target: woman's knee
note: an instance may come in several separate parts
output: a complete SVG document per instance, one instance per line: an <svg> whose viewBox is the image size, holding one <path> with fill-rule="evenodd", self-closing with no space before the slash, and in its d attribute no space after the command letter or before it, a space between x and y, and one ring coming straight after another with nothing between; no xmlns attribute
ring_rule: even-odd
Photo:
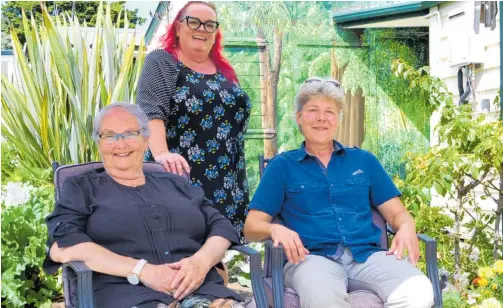
<svg viewBox="0 0 503 308"><path fill-rule="evenodd" d="M434 296L432 284L428 278L424 275L418 275L409 278L403 282L394 290L391 293L388 297L386 302L386 306L391 308L396 307L425 308L431 308L434 304Z"/></svg>

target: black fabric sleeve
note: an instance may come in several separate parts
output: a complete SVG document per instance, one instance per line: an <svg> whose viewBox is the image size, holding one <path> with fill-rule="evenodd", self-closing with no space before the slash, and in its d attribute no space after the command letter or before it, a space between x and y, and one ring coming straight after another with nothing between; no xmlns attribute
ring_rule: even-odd
<svg viewBox="0 0 503 308"><path fill-rule="evenodd" d="M214 207L208 199L204 198L201 206L201 210L205 218L207 227L206 234L207 234L206 239L207 239L213 236L220 236L230 241L232 245L238 245L240 244L237 230L232 226L231 222L220 213L219 210Z"/></svg>
<svg viewBox="0 0 503 308"><path fill-rule="evenodd" d="M150 119L161 119L167 124L171 112L170 108L171 100L175 92L178 75L178 71L176 67L176 61L169 53L161 49L150 52L146 57L138 83L137 91L136 102L142 109Z"/></svg>
<svg viewBox="0 0 503 308"><path fill-rule="evenodd" d="M54 210L46 219L49 235L47 243L47 254L43 266L45 271L50 274L55 273L62 264L51 261L49 253L51 246L56 242L60 248L68 247L85 242L92 242L92 240L85 232L88 218L91 213L84 190L79 184L75 178L70 178L64 182L61 195L55 206Z"/></svg>

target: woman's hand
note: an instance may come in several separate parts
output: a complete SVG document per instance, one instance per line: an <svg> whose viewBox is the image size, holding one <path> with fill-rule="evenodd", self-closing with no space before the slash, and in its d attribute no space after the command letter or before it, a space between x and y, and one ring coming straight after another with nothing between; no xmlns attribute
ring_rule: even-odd
<svg viewBox="0 0 503 308"><path fill-rule="evenodd" d="M174 293L173 297L177 300L183 299L184 298L199 288L204 281L211 267L207 262L195 256L182 259L178 262L167 264L170 268L177 269L177 275L173 278L170 286Z"/></svg>
<svg viewBox="0 0 503 308"><path fill-rule="evenodd" d="M174 173L183 176L185 172L185 174L190 175L190 167L185 158L179 154L166 151L158 154L154 156L155 161L163 165L166 171Z"/></svg>
<svg viewBox="0 0 503 308"><path fill-rule="evenodd" d="M286 254L288 261L297 265L300 261L304 261L306 254L309 254L309 252L304 246L297 233L289 229L282 225L278 224L274 224L271 228L271 237L273 241L275 247L278 247L278 244L282 244L284 250Z"/></svg>
<svg viewBox="0 0 503 308"><path fill-rule="evenodd" d="M410 264L416 265L419 259L419 245L414 225L403 224L399 229L396 234L393 238L392 243L387 253L388 255L395 254L397 259L401 260L404 254L405 248L408 252Z"/></svg>
<svg viewBox="0 0 503 308"><path fill-rule="evenodd" d="M154 265L148 263L144 265L139 277L141 282L146 286L156 291L173 295L173 290L171 287L172 282L177 273L176 267L170 266L166 264L158 265Z"/></svg>

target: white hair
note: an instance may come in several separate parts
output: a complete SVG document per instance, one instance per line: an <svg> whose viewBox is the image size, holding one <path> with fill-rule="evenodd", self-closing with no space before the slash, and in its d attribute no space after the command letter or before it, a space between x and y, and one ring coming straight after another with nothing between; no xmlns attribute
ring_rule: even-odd
<svg viewBox="0 0 503 308"><path fill-rule="evenodd" d="M111 104L100 110L94 118L93 127L92 137L97 143L99 139L99 132L103 119L109 111L117 108L121 108L125 110L135 117L137 120L141 130L144 137L149 137L150 135L149 120L147 116L140 107L136 106L138 105L122 102L116 102Z"/></svg>

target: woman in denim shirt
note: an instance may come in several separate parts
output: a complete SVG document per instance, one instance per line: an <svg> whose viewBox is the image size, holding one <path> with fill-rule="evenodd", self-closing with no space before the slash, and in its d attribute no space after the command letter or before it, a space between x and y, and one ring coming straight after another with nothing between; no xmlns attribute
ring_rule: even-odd
<svg viewBox="0 0 503 308"><path fill-rule="evenodd" d="M284 266L285 286L292 288L297 292L302 307L349 307L347 288L368 290L376 293L387 307L431 307L433 303L433 290L429 279L415 267L419 257L419 250L414 221L400 200L400 193L376 157L369 152L355 148L346 148L334 139L342 115L344 100L344 93L339 81L311 78L303 84L295 100L296 120L305 140L299 149L282 153L270 161L258 188L249 207L250 211L245 222L244 233L248 240L257 242L271 237L275 245L282 244L289 262ZM381 250L379 243L381 232L372 222L372 207L376 208L397 233L388 251ZM275 216L281 216L284 225L270 223ZM409 255L409 262L403 258L405 248Z"/></svg>

